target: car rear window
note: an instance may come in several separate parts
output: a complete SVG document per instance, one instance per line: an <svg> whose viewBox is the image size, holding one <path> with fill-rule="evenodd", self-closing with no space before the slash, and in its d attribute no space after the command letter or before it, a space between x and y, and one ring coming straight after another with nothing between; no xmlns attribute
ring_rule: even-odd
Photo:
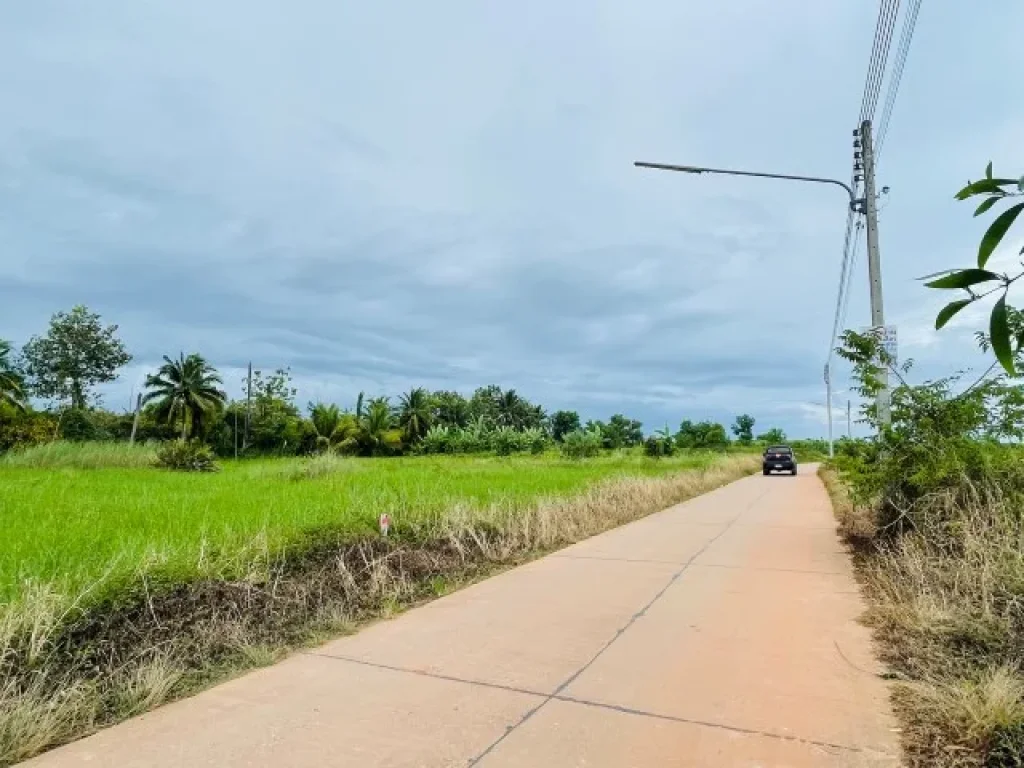
<svg viewBox="0 0 1024 768"><path fill-rule="evenodd" d="M775 446L767 448L767 452L772 453L792 453L791 448L787 446Z"/></svg>

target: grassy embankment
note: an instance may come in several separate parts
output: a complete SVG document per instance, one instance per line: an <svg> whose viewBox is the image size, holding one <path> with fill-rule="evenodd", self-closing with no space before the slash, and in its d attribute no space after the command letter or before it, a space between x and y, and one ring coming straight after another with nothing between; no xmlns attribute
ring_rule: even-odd
<svg viewBox="0 0 1024 768"><path fill-rule="evenodd" d="M50 446L0 459L0 711L0 764L9 764L250 667L272 662L292 648L317 641L494 571L650 513L733 480L758 468L758 457L693 454L660 460L620 454L575 463L550 456L510 458L456 457L366 460L329 457L227 463L217 474L180 474L151 469L151 449L120 445ZM378 515L390 513L393 533L386 542L377 533Z"/></svg>
<svg viewBox="0 0 1024 768"><path fill-rule="evenodd" d="M879 529L876 505L855 504L839 473L826 467L821 473L831 493L842 533L853 548L860 578L870 606L865 621L873 628L880 653L895 679L893 705L902 727L902 741L908 764L916 768L1019 768L1024 765L1024 523L1018 497L1002 492L997 482L988 487L974 485L921 499L902 521L903 530Z"/></svg>

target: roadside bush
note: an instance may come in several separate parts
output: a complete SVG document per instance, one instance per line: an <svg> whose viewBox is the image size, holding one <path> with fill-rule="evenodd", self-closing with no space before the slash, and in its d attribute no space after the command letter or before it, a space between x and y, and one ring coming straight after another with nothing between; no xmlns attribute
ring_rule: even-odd
<svg viewBox="0 0 1024 768"><path fill-rule="evenodd" d="M155 466L161 468L179 471L200 472L213 472L218 470L213 451L207 446L197 441L187 441L177 440L162 444L157 450Z"/></svg>
<svg viewBox="0 0 1024 768"><path fill-rule="evenodd" d="M572 459L580 459L594 457L600 454L603 444L603 438L599 430L575 430L564 435L562 444L560 449L563 456Z"/></svg>

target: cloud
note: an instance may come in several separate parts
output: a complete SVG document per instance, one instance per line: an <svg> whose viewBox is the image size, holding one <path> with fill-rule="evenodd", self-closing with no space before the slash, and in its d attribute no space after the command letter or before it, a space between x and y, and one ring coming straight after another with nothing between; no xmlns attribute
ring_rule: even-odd
<svg viewBox="0 0 1024 768"><path fill-rule="evenodd" d="M793 433L821 434L822 375L834 306L845 202L836 190L795 184L639 171L636 158L843 177L848 173L852 128L874 27L874 9L854 5L734 0L714 4L573 2L490 6L464 0L427 6L392 3L153 2L66 7L44 0L0 9L0 79L7 107L0 131L0 335L21 342L44 328L50 313L83 301L120 326L136 362L108 392L110 403L125 402L144 371L168 352L199 350L223 370L232 388L249 360L264 368L291 366L302 398L350 402L359 390L394 393L417 384L466 390L495 381L554 407L576 407L592 418L622 410L652 426L694 417L727 420L744 411ZM940 336L927 332L934 308L914 277L969 260L978 228L951 192L990 158L1011 165L1013 128L1023 122L1021 84L992 74L1012 70L1014 42L1007 14L1024 15L1006 1L1000 20L962 7L922 16L881 169L893 192L881 219L887 312L900 326L901 342L929 371L975 359L972 313ZM849 325L867 324L867 300L862 258L851 295ZM948 59L952 40L989 51L985 61Z"/></svg>

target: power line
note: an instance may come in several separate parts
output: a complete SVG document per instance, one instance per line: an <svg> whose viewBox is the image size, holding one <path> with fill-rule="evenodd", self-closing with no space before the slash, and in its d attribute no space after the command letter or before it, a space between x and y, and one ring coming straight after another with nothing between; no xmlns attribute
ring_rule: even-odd
<svg viewBox="0 0 1024 768"><path fill-rule="evenodd" d="M905 17L900 40L885 102L880 123L877 153L880 155L888 130L893 109L898 93L921 5L924 0L911 0L911 5Z"/></svg>
<svg viewBox="0 0 1024 768"><path fill-rule="evenodd" d="M853 238L852 250L850 260L849 272L852 276L856 268L858 254L864 225L862 220L857 220L856 225L856 229ZM842 311L840 323L840 327L845 327L849 302L851 282L848 279L842 302Z"/></svg>
<svg viewBox="0 0 1024 768"><path fill-rule="evenodd" d="M850 271L849 267L851 251L850 247L854 221L854 213L852 209L848 213L846 229L844 239L843 253L833 326L828 351L827 362L831 362L837 337L844 294L850 278Z"/></svg>
<svg viewBox="0 0 1024 768"><path fill-rule="evenodd" d="M861 108L859 123L873 118L884 77L895 24L898 14L900 0L882 0L879 11L874 40L872 47Z"/></svg>

